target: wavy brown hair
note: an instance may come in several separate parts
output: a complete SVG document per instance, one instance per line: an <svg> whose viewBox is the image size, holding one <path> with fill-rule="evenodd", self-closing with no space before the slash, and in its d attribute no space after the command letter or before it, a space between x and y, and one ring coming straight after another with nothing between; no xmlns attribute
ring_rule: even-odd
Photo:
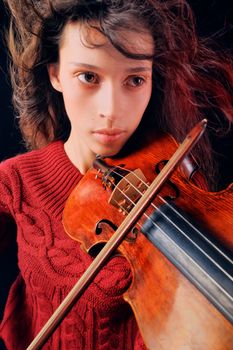
<svg viewBox="0 0 233 350"><path fill-rule="evenodd" d="M153 58L153 91L151 99L142 121L141 127L159 128L172 134L179 143L193 125L204 117L210 117L209 130L221 128L222 116L232 122L232 98L233 72L232 59L219 51L213 50L206 40L198 38L196 34L194 17L189 5L183 0L105 0L101 1L83 0L26 0L22 1L14 0L6 1L11 13L11 22L8 41L12 60L11 72L14 94L14 104L18 113L21 131L29 148L38 148L54 140L66 140L70 131L70 126L61 94L53 89L48 76L47 65L59 61L59 46L64 27L68 22L77 21L87 27L93 27L93 23L98 23L98 28L123 55L136 59ZM129 30L137 32L149 30L154 39L155 47L154 54L151 58L147 53L139 54L129 51L123 34ZM210 183L213 182L214 169L210 144L207 134L195 148L194 154L201 167L209 176Z"/></svg>

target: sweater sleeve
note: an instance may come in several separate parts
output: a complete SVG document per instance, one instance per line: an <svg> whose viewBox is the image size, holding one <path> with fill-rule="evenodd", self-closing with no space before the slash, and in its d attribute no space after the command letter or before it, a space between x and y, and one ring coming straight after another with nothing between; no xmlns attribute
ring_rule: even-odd
<svg viewBox="0 0 233 350"><path fill-rule="evenodd" d="M0 166L0 254L4 253L12 241L15 235L16 229L13 214L13 197L11 187L11 183L9 175L7 173L7 167L4 161Z"/></svg>

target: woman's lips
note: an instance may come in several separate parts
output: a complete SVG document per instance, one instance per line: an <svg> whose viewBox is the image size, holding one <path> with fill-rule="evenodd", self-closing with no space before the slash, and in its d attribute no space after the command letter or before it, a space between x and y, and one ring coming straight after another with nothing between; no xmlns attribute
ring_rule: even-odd
<svg viewBox="0 0 233 350"><path fill-rule="evenodd" d="M93 134L96 139L100 142L106 144L116 141L120 138L121 138L125 131L122 129L114 128L116 129L100 129L93 131Z"/></svg>

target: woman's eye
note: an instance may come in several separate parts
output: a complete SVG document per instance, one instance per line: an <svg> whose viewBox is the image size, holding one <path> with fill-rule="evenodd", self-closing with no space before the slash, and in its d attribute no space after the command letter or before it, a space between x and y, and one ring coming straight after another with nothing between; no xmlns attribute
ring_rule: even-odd
<svg viewBox="0 0 233 350"><path fill-rule="evenodd" d="M138 76L131 76L133 77L129 77L126 84L132 87L134 87L141 86L145 81L146 80L142 77Z"/></svg>
<svg viewBox="0 0 233 350"><path fill-rule="evenodd" d="M83 83L88 84L94 84L98 83L98 78L96 74L89 72L84 72L86 73L81 73L78 75L78 79Z"/></svg>

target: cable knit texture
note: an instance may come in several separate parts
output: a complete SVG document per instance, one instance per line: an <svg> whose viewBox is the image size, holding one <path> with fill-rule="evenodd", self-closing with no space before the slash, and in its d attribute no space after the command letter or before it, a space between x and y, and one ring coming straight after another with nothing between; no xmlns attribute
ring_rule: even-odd
<svg viewBox="0 0 233 350"><path fill-rule="evenodd" d="M61 219L65 202L72 190L82 177L80 173L70 161L65 153L63 142L57 141L40 150L30 152L5 161L0 166L0 238L2 243L12 235L6 228L6 221L10 218L16 222L17 226L18 260L20 273L11 288L5 309L4 317L1 323L0 334L5 343L8 350L25 350L92 261L91 257L80 249L79 244L68 237L63 228ZM53 350L109 350L113 349L126 350L140 350L145 348L132 313L128 305L123 301L122 294L130 284L131 276L128 264L123 257L114 257L98 275L42 349Z"/></svg>

